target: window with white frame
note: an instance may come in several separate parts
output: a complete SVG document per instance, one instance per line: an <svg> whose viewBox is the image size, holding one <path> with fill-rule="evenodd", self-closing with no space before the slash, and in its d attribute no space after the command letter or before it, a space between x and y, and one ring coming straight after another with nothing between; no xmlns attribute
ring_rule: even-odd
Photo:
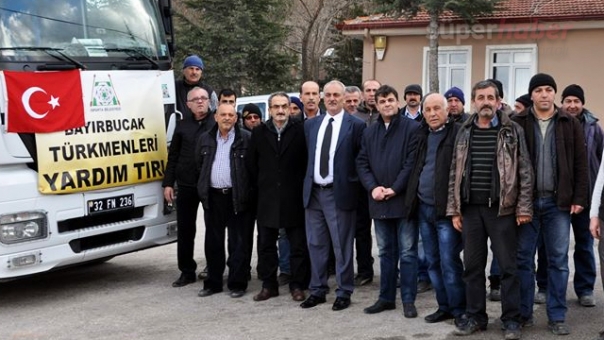
<svg viewBox="0 0 604 340"><path fill-rule="evenodd" d="M504 93L504 101L508 103L513 103L517 97L527 93L528 85L531 77L536 73L537 67L537 47L534 43L524 45L509 45L487 46L486 61L486 78L491 78L496 79L502 82Z"/></svg>
<svg viewBox="0 0 604 340"><path fill-rule="evenodd" d="M452 87L455 86L463 90L467 98L466 102L469 103L470 101L468 96L471 89L471 78L472 50L471 46L444 46L439 48L438 55L438 64L439 92L443 93ZM423 81L425 92L428 92L429 82L430 82L429 73L429 47L424 47Z"/></svg>

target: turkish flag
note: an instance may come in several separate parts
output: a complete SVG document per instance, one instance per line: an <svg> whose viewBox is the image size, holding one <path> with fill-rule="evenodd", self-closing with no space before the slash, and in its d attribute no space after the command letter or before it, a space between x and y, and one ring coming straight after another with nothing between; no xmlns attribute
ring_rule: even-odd
<svg viewBox="0 0 604 340"><path fill-rule="evenodd" d="M4 71L8 99L7 118L7 132L24 133L47 133L67 130L84 126L85 122L81 79L79 69L70 71L50 72L26 72Z"/></svg>

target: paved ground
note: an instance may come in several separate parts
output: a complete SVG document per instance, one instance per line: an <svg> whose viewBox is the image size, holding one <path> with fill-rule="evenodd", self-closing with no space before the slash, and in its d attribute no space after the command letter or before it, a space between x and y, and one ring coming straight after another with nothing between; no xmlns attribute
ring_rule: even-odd
<svg viewBox="0 0 604 340"><path fill-rule="evenodd" d="M238 339L363 339L386 340L435 339L460 339L450 334L453 328L450 323L426 324L422 318L437 308L432 292L420 294L416 303L420 318L404 319L399 305L397 310L374 315L364 315L362 309L372 304L377 296L379 276L371 285L358 288L352 298L353 304L345 311L335 312L330 309L335 294L328 295L328 303L309 310L300 309L297 303L292 301L286 289L281 289L281 296L262 302L253 302L252 297L260 288L260 282L254 277L250 284L249 292L241 299L232 299L224 293L205 298L195 296L202 285L198 282L183 288L171 288L170 283L177 278L176 263L175 244L114 258L105 264L70 269L0 284L0 339ZM602 314L604 302L601 283L598 277L596 293L598 307L592 308L579 307L571 287L568 292L569 302L568 322L572 328L572 334L562 339L592 339L604 324ZM555 339L547 330L544 306L535 306L536 326L524 331L523 339ZM466 339L503 339L502 334L495 320L500 313L499 303L488 302L488 311L491 318L488 331L471 336ZM198 259L202 259L202 242L198 242ZM376 256L375 270L379 273ZM200 233L198 241L204 236Z"/></svg>

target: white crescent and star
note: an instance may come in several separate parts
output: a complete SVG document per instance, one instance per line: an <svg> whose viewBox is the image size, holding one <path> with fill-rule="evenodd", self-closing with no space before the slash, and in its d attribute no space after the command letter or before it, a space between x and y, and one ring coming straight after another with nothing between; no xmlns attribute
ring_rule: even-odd
<svg viewBox="0 0 604 340"><path fill-rule="evenodd" d="M23 93L22 98L22 103L25 110L29 116L35 119L42 119L50 112L48 111L42 114L35 111L31 108L30 101L32 95L37 92L41 92L47 94L45 90L39 87L30 87ZM51 100L47 103L52 106L52 109L54 109L58 106L60 106L59 101L59 97L55 97L51 95Z"/></svg>

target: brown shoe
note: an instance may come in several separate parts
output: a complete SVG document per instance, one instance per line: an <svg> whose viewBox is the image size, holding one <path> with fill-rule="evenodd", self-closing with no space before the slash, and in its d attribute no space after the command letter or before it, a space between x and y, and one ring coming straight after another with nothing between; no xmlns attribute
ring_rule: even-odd
<svg viewBox="0 0 604 340"><path fill-rule="evenodd" d="M253 299L255 301L264 301L269 299L269 298L278 296L279 294L278 290L273 290L266 288L262 288L261 292L254 296Z"/></svg>
<svg viewBox="0 0 604 340"><path fill-rule="evenodd" d="M305 300L306 298L304 293L301 289L297 289L297 288L291 291L292 300L295 301L300 302Z"/></svg>

